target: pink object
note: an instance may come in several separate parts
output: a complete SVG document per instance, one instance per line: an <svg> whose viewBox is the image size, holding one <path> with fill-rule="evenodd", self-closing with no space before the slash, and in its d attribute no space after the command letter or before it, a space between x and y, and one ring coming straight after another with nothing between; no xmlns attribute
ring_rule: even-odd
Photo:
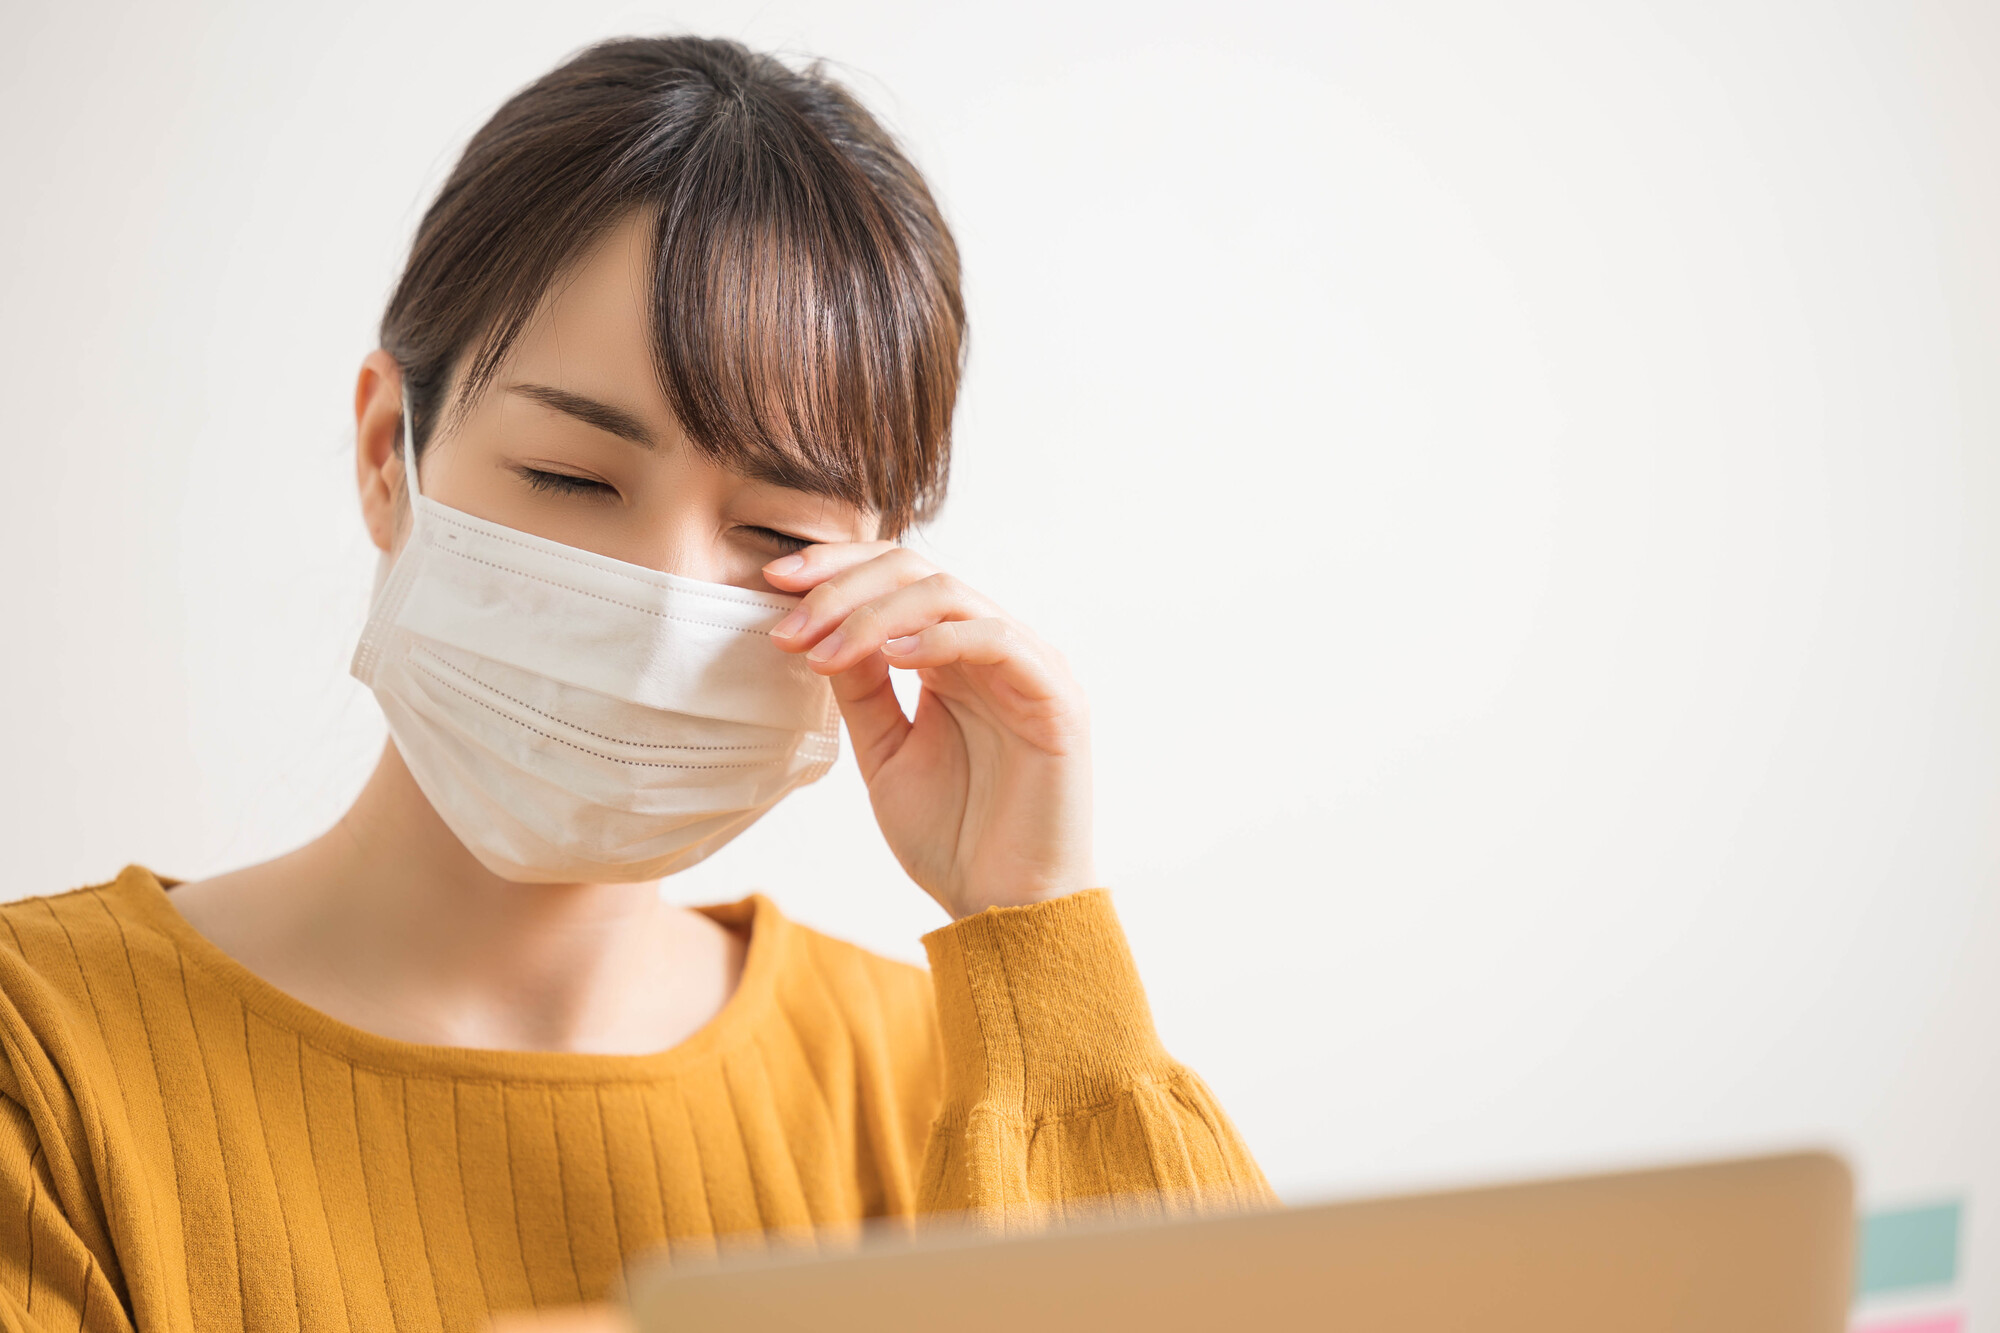
<svg viewBox="0 0 2000 1333"><path fill-rule="evenodd" d="M1918 1318L1856 1325L1851 1333L1963 1333L1963 1320L1960 1312L1941 1315L1926 1315Z"/></svg>

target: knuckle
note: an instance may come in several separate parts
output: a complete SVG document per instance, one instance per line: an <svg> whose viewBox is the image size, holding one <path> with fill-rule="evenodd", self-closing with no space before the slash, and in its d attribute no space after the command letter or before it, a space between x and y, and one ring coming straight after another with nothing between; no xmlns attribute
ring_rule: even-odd
<svg viewBox="0 0 2000 1333"><path fill-rule="evenodd" d="M843 628L848 638L863 637L881 632L884 623L882 614L875 604L869 603L856 608L847 618Z"/></svg>
<svg viewBox="0 0 2000 1333"><path fill-rule="evenodd" d="M930 562L921 555L907 547L897 546L881 557L897 575L907 581L914 582L929 574L932 569Z"/></svg>
<svg viewBox="0 0 2000 1333"><path fill-rule="evenodd" d="M817 586L806 593L802 599L802 604L815 619L835 613L842 602L842 592L834 581L828 581Z"/></svg>
<svg viewBox="0 0 2000 1333"><path fill-rule="evenodd" d="M954 636L953 626L948 623L937 623L902 637L914 642L914 651L930 659L949 658L957 652L957 641Z"/></svg>

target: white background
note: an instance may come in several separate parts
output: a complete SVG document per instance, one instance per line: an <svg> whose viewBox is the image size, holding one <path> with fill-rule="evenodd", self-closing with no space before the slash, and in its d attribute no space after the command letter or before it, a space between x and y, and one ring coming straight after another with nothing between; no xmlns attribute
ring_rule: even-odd
<svg viewBox="0 0 2000 1333"><path fill-rule="evenodd" d="M351 383L419 212L465 138L505 94L593 37L686 28L833 58L928 171L963 244L974 332L953 497L929 546L1069 652L1097 705L1102 850L1170 1045L1214 1086L1292 1199L1822 1142L1854 1153L1871 1204L1969 1197L1975 1313L2000 1303L2000 800L2000 493L2000 11L1981 1L1177 4L691 3L6 4L0 56L0 344L4 898L106 879L129 859L189 877L276 853L322 830L357 787L381 737L373 701L344 674L373 567L350 485ZM805 921L908 958L939 917L883 851L849 766L669 889L690 902L765 888Z"/></svg>

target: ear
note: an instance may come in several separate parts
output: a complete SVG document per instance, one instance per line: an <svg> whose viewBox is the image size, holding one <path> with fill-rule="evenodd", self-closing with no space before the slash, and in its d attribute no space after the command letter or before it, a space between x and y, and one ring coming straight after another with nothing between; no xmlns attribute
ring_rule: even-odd
<svg viewBox="0 0 2000 1333"><path fill-rule="evenodd" d="M402 523L404 470L402 459L402 370L393 356L379 348L363 359L356 388L355 409L357 426L356 463L361 509L372 541L384 553L392 551Z"/></svg>

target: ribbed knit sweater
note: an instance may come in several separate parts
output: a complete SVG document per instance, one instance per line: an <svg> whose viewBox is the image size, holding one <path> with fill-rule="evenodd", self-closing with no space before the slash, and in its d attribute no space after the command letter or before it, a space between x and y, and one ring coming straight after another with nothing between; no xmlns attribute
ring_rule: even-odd
<svg viewBox="0 0 2000 1333"><path fill-rule="evenodd" d="M701 910L749 936L741 983L719 1014L685 1043L640 1056L482 1050L414 1044L370 1034L306 1006L239 965L184 921L159 878L134 866L108 884L0 907L0 1330L293 1330L400 1333L476 1328L489 1311L574 1303L610 1293L626 1258L647 1251L682 1256L850 1231L859 1219L966 1210L990 1227L1032 1226L1109 1195L1119 1209L1239 1205L1269 1198L1262 1174L1205 1086L1163 1051L1107 893L1095 890L1028 907L991 910L926 935L929 974L790 923L763 897Z"/></svg>

